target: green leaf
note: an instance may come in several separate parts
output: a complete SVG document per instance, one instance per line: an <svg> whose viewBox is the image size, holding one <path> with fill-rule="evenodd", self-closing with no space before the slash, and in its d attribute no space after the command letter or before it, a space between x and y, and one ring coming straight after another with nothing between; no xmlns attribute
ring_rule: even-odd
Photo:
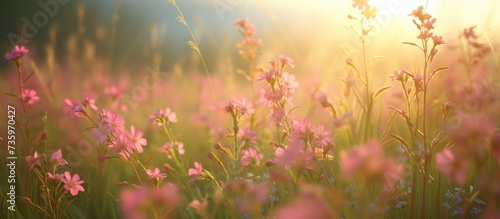
<svg viewBox="0 0 500 219"><path fill-rule="evenodd" d="M23 83L26 83L27 80L35 74L35 72L32 72L31 74L26 77L23 81Z"/></svg>
<svg viewBox="0 0 500 219"><path fill-rule="evenodd" d="M387 85L387 86L380 87L380 88L376 90L374 94L373 99L376 99L378 95L390 88L391 88L391 85Z"/></svg>
<svg viewBox="0 0 500 219"><path fill-rule="evenodd" d="M438 73L444 70L449 69L449 66L445 66L447 67L442 67L435 70L433 72L431 75L433 76Z"/></svg>
<svg viewBox="0 0 500 219"><path fill-rule="evenodd" d="M401 42L404 44L410 45L414 46L419 47L417 44L410 42Z"/></svg>

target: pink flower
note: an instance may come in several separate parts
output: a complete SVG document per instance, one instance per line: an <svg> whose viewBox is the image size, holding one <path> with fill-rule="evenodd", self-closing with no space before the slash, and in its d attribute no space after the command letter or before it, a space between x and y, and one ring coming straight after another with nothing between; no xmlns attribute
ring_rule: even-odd
<svg viewBox="0 0 500 219"><path fill-rule="evenodd" d="M292 93L298 88L299 84L299 83L295 81L295 76L291 74L287 73L289 72L284 72L281 78L280 79L281 84L283 85L285 89Z"/></svg>
<svg viewBox="0 0 500 219"><path fill-rule="evenodd" d="M254 131L247 127L248 128L240 129L238 132L237 136L242 142L246 142L250 143L255 144L257 143L257 139L258 139L257 135Z"/></svg>
<svg viewBox="0 0 500 219"><path fill-rule="evenodd" d="M287 92L283 89L276 89L274 90L270 88L266 89L263 89L261 90L262 98L260 98L260 102L267 106L271 105L275 102L282 100L282 98L286 95L285 92Z"/></svg>
<svg viewBox="0 0 500 219"><path fill-rule="evenodd" d="M30 51L23 46L16 45L13 50L4 55L5 59L10 60L17 59L21 57L29 52Z"/></svg>
<svg viewBox="0 0 500 219"><path fill-rule="evenodd" d="M442 36L433 35L432 37L433 41L433 44L437 46L438 45L446 44L445 43L442 37Z"/></svg>
<svg viewBox="0 0 500 219"><path fill-rule="evenodd" d="M35 151L33 156L28 156L25 158L27 163L30 168L31 169L34 165L38 163L38 161L39 157L37 152Z"/></svg>
<svg viewBox="0 0 500 219"><path fill-rule="evenodd" d="M120 132L124 130L125 119L123 118L118 114L112 111L107 110L109 111L102 110L101 113L103 121L107 123L110 127L112 127L114 132Z"/></svg>
<svg viewBox="0 0 500 219"><path fill-rule="evenodd" d="M400 164L396 163L397 162L393 159L386 159L383 165L383 167L382 171L384 175L382 181L383 184L387 186L390 190L394 189L397 182L403 178L404 168L404 166Z"/></svg>
<svg viewBox="0 0 500 219"><path fill-rule="evenodd" d="M290 57L283 55L279 55L279 59L282 64L282 67L287 66L289 66L293 68L295 67L293 63L294 61Z"/></svg>
<svg viewBox="0 0 500 219"><path fill-rule="evenodd" d="M98 109L96 105L95 104L95 98L93 94L89 93L84 93L83 95L85 102L85 104L94 110L97 110Z"/></svg>
<svg viewBox="0 0 500 219"><path fill-rule="evenodd" d="M64 101L65 101L66 105L63 110L65 112L63 113L70 114L73 118L76 117L81 117L80 109L81 105L81 103L75 100L66 98Z"/></svg>
<svg viewBox="0 0 500 219"><path fill-rule="evenodd" d="M66 191L70 191L71 195L75 196L79 193L77 192L81 192L85 191L83 187L80 185L84 183L84 181L82 180L80 180L80 178L78 174L74 174L73 177L71 176L70 172L66 171L64 173L64 178L63 176L60 180L65 184L63 187Z"/></svg>
<svg viewBox="0 0 500 219"><path fill-rule="evenodd" d="M255 111L254 107L253 109L253 104L245 98L241 98L243 99L236 100L234 103L234 106L238 111L241 115L244 115L248 118L252 117L251 116Z"/></svg>
<svg viewBox="0 0 500 219"><path fill-rule="evenodd" d="M286 115L286 114L283 108L279 107L274 107L271 109L271 113L269 117L271 121L277 123L281 123L284 118Z"/></svg>
<svg viewBox="0 0 500 219"><path fill-rule="evenodd" d="M35 103L39 101L39 97L35 94L37 94L36 90L32 89L25 89L22 94L21 96L23 100L24 101L28 103L29 105L33 105Z"/></svg>
<svg viewBox="0 0 500 219"><path fill-rule="evenodd" d="M180 142L176 141L172 143L170 142L166 142L162 147L158 149L158 151L167 153L167 157L168 159L172 159L173 158L171 153L173 153L174 148L177 148L177 152L181 155L183 155L185 152L184 146L182 142Z"/></svg>
<svg viewBox="0 0 500 219"><path fill-rule="evenodd" d="M195 162L194 163L195 168L190 168L188 171L188 175L192 177L191 178L189 181L190 185L191 184L199 178L202 173L203 169L201 163Z"/></svg>
<svg viewBox="0 0 500 219"><path fill-rule="evenodd" d="M428 31L429 30L425 30L425 31L420 33L418 37L417 35L417 39L421 39L425 40L429 38L433 35L433 33Z"/></svg>
<svg viewBox="0 0 500 219"><path fill-rule="evenodd" d="M437 19L435 17L434 19L430 19L423 23L423 27L424 27L429 30L434 29L434 26L433 26Z"/></svg>
<svg viewBox="0 0 500 219"><path fill-rule="evenodd" d="M181 193L179 187L171 183L168 183L158 189L155 189L157 188L152 189L151 194L153 202L160 202L162 206L167 206L172 207L180 204L183 200L182 194Z"/></svg>
<svg viewBox="0 0 500 219"><path fill-rule="evenodd" d="M97 127L93 128L92 131L92 138L101 144L107 141L108 135L112 133L113 129L108 123L101 120L98 120L96 121Z"/></svg>
<svg viewBox="0 0 500 219"><path fill-rule="evenodd" d="M110 145L107 147L111 150L117 153L120 153L125 151L130 152L131 152L130 149L132 149L132 143L130 139L127 135L126 132L121 132L123 133L117 133L117 136L114 137L116 138L112 140Z"/></svg>
<svg viewBox="0 0 500 219"><path fill-rule="evenodd" d="M456 158L451 149L447 148L439 152L435 155L436 159L436 169L447 177L448 181L453 180L460 184L464 184L466 180L468 167L470 162L466 159L456 159Z"/></svg>
<svg viewBox="0 0 500 219"><path fill-rule="evenodd" d="M63 166L67 164L68 164L66 160L63 159L61 148L53 153L52 154L50 160L55 166L59 166L57 165Z"/></svg>
<svg viewBox="0 0 500 219"><path fill-rule="evenodd" d="M325 129L325 127L321 125L319 125L317 126L312 128L312 132L314 137L313 142L318 145L322 147L326 147L332 143L331 131L327 129Z"/></svg>
<svg viewBox="0 0 500 219"><path fill-rule="evenodd" d="M393 75L394 76L390 76L391 80L403 81L404 77L404 73L405 74L403 70L397 71L399 70L394 70Z"/></svg>
<svg viewBox="0 0 500 219"><path fill-rule="evenodd" d="M198 213L199 214L203 216L206 216L206 210L208 207L208 202L206 196L202 201L198 200L193 200L193 201L189 203L189 206L195 209Z"/></svg>
<svg viewBox="0 0 500 219"><path fill-rule="evenodd" d="M52 175L49 171L49 173L47 173L48 178L53 181L60 180L62 180L64 178L63 174L56 174Z"/></svg>
<svg viewBox="0 0 500 219"><path fill-rule="evenodd" d="M240 160L240 165L243 166L249 166L250 164L251 163L255 163L257 166L263 158L263 153L259 153L258 149L254 147L251 147L246 150L243 150L243 154Z"/></svg>
<svg viewBox="0 0 500 219"><path fill-rule="evenodd" d="M234 24L235 26L245 28L247 25L248 27L249 22L249 18L246 18L242 19L238 21Z"/></svg>
<svg viewBox="0 0 500 219"><path fill-rule="evenodd" d="M145 206L149 199L149 190L146 186L142 186L138 188L126 188L120 191L120 203L123 214L127 218L132 219L136 219L149 218L144 214L147 214L143 211L141 211L141 206Z"/></svg>
<svg viewBox="0 0 500 219"><path fill-rule="evenodd" d="M262 80L266 80L269 84L270 83L272 82L274 77L278 72L275 68L272 68L268 71L263 71L257 78L258 81Z"/></svg>
<svg viewBox="0 0 500 219"><path fill-rule="evenodd" d="M253 37L256 31L256 29L254 25L250 23L248 18L245 18L235 23L235 26L242 28L244 32L241 34L243 34L248 37Z"/></svg>
<svg viewBox="0 0 500 219"><path fill-rule="evenodd" d="M147 144L147 140L143 138L142 138L144 134L142 131L136 129L134 125L133 124L130 128L129 138L131 139L132 143L138 152L142 154L143 150L142 146Z"/></svg>
<svg viewBox="0 0 500 219"><path fill-rule="evenodd" d="M387 186L392 190L396 182L402 178L403 174L404 168L401 164L397 164L395 160L391 158L384 158L381 150L380 145L377 141L373 140L368 142L364 145L356 146L347 152L343 151L340 153L342 172L345 179L350 179L356 175L366 177L367 180L379 180L383 184Z"/></svg>
<svg viewBox="0 0 500 219"><path fill-rule="evenodd" d="M275 151L276 156L277 156L274 160L275 164L288 168L296 159L299 155L302 149L298 144L293 144L296 146L288 146L283 149L284 148L277 148Z"/></svg>
<svg viewBox="0 0 500 219"><path fill-rule="evenodd" d="M419 6L418 8L413 10L411 14L409 14L409 16L420 17L424 14L423 13L424 7L423 6Z"/></svg>
<svg viewBox="0 0 500 219"><path fill-rule="evenodd" d="M159 168L155 168L155 169L156 170L152 171L148 169L146 171L148 176L152 179L162 179L166 177L167 177L167 175L163 173L160 173L160 172Z"/></svg>
<svg viewBox="0 0 500 219"><path fill-rule="evenodd" d="M150 121L152 124L156 124L155 123L159 126L167 125L170 123L176 123L177 121L177 117L175 112L171 111L171 109L170 108L166 108L165 111L158 109L154 114L150 116Z"/></svg>

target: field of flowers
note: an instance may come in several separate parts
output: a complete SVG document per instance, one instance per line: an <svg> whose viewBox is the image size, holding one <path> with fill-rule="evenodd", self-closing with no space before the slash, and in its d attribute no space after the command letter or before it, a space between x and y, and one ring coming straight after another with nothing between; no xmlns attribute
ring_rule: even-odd
<svg viewBox="0 0 500 219"><path fill-rule="evenodd" d="M427 12L426 4L405 12L405 34L411 34L405 41L391 43L391 48L399 48L395 57L381 57L378 51L389 50L370 43L375 27L380 11L367 0L350 0L351 10L343 14L346 28L338 30L350 33L357 46L334 51L343 54L342 60L332 60L332 68L318 69L295 57L298 53L270 53L259 29L246 17L225 28L240 35L240 43L230 46L236 55L220 61L224 67L214 70L208 51L200 44L194 27L175 0L169 0L169 6L178 12L179 30L190 34L184 42L190 53L176 55L183 57L167 69L160 69L161 54L151 51L150 60L139 72L129 72L125 63L111 72L108 60L99 55L102 50L79 38L68 39L68 57L58 56L52 39L42 56L34 55L30 44L18 43L2 57L11 66L2 72L0 108L1 164L1 218L267 218L290 219L356 218L500 218L500 114L499 63L494 44L475 26L462 27L460 31L446 37L436 28L441 18Z"/></svg>

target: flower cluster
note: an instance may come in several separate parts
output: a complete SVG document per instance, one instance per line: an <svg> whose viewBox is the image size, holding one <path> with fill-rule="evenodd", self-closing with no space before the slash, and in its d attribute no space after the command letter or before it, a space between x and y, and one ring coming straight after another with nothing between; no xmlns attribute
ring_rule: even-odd
<svg viewBox="0 0 500 219"><path fill-rule="evenodd" d="M270 116L271 121L277 123L281 123L286 116L287 112L285 107L290 103L291 94L295 92L298 87L299 83L295 80L295 76L285 71L284 70L286 66L294 67L293 61L291 58L284 55L279 55L279 59L278 63L273 59L269 62L271 67L268 71L262 70L260 74L257 79L266 81L268 85L268 88L261 90L262 97L261 97L260 101L266 105L271 107L271 112Z"/></svg>
<svg viewBox="0 0 500 219"><path fill-rule="evenodd" d="M254 37L257 29L256 29L254 25L250 23L248 18L245 18L235 23L235 25L238 29L238 33L243 37L242 41L235 46L239 49L239 53L247 62L252 63L255 58L257 52L257 48L262 44L262 40Z"/></svg>
<svg viewBox="0 0 500 219"><path fill-rule="evenodd" d="M377 141L372 140L363 145L356 146L348 151L342 151L340 154L343 175L347 180L357 175L363 177L368 182L372 180L378 180L384 185L388 186L391 190L395 188L396 182L402 178L404 169L403 165L399 164L393 159L384 157L380 146Z"/></svg>
<svg viewBox="0 0 500 219"><path fill-rule="evenodd" d="M408 15L416 18L412 20L412 21L419 31L417 38L425 42L423 46L424 46L423 50L426 51L427 43L431 38L433 45L430 51L429 58L431 62L437 53L438 53L438 49L435 47L446 43L441 36L436 35L432 32L434 28L434 24L438 18L433 18L429 13L425 13L423 5L418 7L418 8L412 11L413 12Z"/></svg>

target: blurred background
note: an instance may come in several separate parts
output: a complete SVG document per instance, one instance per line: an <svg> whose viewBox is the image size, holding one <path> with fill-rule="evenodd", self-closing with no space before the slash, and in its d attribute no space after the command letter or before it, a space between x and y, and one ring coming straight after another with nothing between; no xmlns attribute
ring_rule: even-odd
<svg viewBox="0 0 500 219"><path fill-rule="evenodd" d="M0 48L3 53L8 52L24 31L25 42L31 50L31 55L42 60L48 55L47 47L53 48L56 59L63 61L68 54L74 52L82 56L94 56L106 60L111 72L122 67L132 71L151 65L158 65L161 70L167 70L175 63L182 63L186 66L192 65L194 61L188 54L192 52L186 42L191 38L186 28L178 22L176 9L165 0L58 0L3 0L0 4ZM353 40L354 34L346 28L354 23L346 17L352 12L352 1L302 0L293 1L279 0L179 0L178 4L183 12L197 39L211 71L226 71L220 67L226 65L228 61L242 63L234 46L240 39L233 24L238 20L248 17L257 28L256 36L263 39L264 44L258 59L266 61L278 54L286 54L294 58L299 66L307 66L307 71L330 68L332 60L344 59L343 48L351 55L358 45ZM408 49L396 42L415 40L416 30L407 15L419 5L428 5L428 11L438 19L435 32L444 36L449 48L456 46L456 37L463 28L477 25L479 32L484 34L495 48L500 42L499 34L496 30L500 25L500 0L482 0L476 1L460 0L454 1L424 0L371 0L370 4L379 8L379 16L370 40L369 53L385 56ZM0 64L0 72L4 73L7 66L13 67L3 60ZM401 60L392 60L386 64L393 66L399 65Z"/></svg>

